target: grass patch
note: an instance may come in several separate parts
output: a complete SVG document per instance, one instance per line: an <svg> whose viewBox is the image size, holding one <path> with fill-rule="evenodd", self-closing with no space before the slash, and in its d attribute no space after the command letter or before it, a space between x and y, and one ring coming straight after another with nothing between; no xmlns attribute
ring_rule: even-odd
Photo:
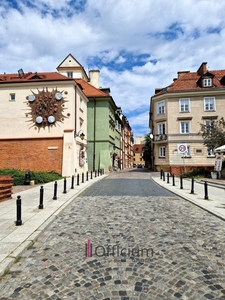
<svg viewBox="0 0 225 300"><path fill-rule="evenodd" d="M28 250L29 250L33 249L34 243L30 243L32 244L28 246L27 249Z"/></svg>
<svg viewBox="0 0 225 300"><path fill-rule="evenodd" d="M19 261L23 258L20 256L19 256L15 259L15 263L21 262Z"/></svg>

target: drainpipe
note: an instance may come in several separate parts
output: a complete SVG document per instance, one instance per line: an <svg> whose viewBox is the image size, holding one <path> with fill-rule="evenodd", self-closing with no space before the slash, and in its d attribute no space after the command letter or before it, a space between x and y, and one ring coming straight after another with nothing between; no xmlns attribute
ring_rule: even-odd
<svg viewBox="0 0 225 300"><path fill-rule="evenodd" d="M94 134L93 139L94 137L93 152L93 171L95 171L95 164L96 152L95 154L96 150L96 99L94 96Z"/></svg>
<svg viewBox="0 0 225 300"><path fill-rule="evenodd" d="M75 81L75 124L74 129L75 127L74 131L76 135L77 132L76 120L77 118L77 86Z"/></svg>

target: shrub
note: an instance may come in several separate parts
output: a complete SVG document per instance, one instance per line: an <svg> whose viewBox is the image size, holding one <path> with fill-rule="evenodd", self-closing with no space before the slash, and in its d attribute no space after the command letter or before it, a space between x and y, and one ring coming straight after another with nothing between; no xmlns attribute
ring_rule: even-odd
<svg viewBox="0 0 225 300"><path fill-rule="evenodd" d="M210 171L203 168L197 168L193 170L194 171L183 173L183 175L182 176L187 178L196 177L206 177L204 178L210 177Z"/></svg>
<svg viewBox="0 0 225 300"><path fill-rule="evenodd" d="M47 183L49 182L58 180L63 178L60 174L53 172L48 172L34 171L30 171L30 180L34 180L35 182L35 184L40 184ZM14 186L19 185L24 185L26 171L19 170L13 169L1 169L0 171L0 175L8 175L12 177L13 178Z"/></svg>

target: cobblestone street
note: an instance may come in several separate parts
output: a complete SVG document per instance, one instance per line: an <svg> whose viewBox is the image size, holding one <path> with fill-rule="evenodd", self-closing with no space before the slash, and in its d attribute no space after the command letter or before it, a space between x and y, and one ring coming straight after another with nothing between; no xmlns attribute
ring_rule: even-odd
<svg viewBox="0 0 225 300"><path fill-rule="evenodd" d="M97 183L72 202L45 231L34 245L27 250L21 258L0 281L0 299L83 299L128 300L155 299L185 299L189 300L212 299L225 299L225 225L223 221L192 204L170 193L153 183L148 172L114 172L108 177ZM138 195L141 186L143 193Z"/></svg>

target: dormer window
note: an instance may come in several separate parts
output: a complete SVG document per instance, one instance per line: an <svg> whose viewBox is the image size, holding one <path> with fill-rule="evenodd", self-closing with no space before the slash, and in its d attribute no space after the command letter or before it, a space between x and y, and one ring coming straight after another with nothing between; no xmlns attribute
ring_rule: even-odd
<svg viewBox="0 0 225 300"><path fill-rule="evenodd" d="M203 87L207 87L212 86L212 78L204 78L203 81Z"/></svg>

